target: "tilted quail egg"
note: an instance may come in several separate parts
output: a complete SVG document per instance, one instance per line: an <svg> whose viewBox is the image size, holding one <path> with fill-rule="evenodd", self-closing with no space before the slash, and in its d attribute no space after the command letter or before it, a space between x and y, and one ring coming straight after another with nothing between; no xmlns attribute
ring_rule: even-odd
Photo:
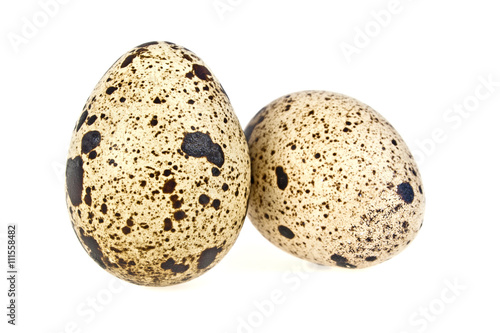
<svg viewBox="0 0 500 333"><path fill-rule="evenodd" d="M387 260L403 250L414 238L422 225L425 202L421 179L416 163L402 138L384 118L370 107L352 98L340 94L322 91L304 91L281 97L262 109L250 122L245 131L249 144L252 167L251 190L248 215L253 224L267 239L280 248L300 258L319 264L355 268L367 267Z"/></svg>

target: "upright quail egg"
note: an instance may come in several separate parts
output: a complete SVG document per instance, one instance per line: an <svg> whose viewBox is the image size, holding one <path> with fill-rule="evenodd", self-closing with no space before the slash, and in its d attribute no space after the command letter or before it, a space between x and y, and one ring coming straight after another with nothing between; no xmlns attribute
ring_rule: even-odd
<svg viewBox="0 0 500 333"><path fill-rule="evenodd" d="M250 162L245 137L224 89L203 61L191 51L175 44L166 42L151 42L136 47L119 58L100 80L89 98L73 131L66 168L67 205L74 230L85 250L103 268L118 277L136 284L155 286L171 285L195 278L210 269L225 256L237 238L245 217L250 183Z"/></svg>

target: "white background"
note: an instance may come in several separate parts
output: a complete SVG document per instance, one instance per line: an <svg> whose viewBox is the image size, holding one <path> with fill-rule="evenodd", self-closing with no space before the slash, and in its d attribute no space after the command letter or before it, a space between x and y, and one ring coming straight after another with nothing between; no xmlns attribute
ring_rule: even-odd
<svg viewBox="0 0 500 333"><path fill-rule="evenodd" d="M327 1L211 0L187 1L134 1L61 0L57 8L42 5L50 0L3 1L0 6L1 42L1 142L1 270L6 273L6 223L18 223L19 240L18 327L6 325L7 286L5 277L0 285L1 330L11 332L389 332L499 332L499 222L498 205L500 183L498 165L500 86L500 22L495 0L460 1L402 0L392 14L378 24L373 13L393 8L390 0ZM386 263L364 270L327 269L308 264L273 247L247 221L232 251L212 270L191 282L167 288L147 288L120 282L96 265L81 247L71 227L65 204L64 167L71 134L85 101L102 75L118 57L138 44L155 40L169 40L191 49L205 61L225 87L243 127L260 108L284 94L305 89L331 90L355 97L382 113L399 131L419 160L428 202L424 226L414 242L404 252ZM348 44L357 51L349 57L342 51ZM369 36L364 38L359 31L368 29Z"/></svg>

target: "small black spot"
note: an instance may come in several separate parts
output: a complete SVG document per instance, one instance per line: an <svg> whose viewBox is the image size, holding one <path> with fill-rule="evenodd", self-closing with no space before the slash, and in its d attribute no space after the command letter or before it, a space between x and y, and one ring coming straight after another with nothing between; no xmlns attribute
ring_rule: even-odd
<svg viewBox="0 0 500 333"><path fill-rule="evenodd" d="M177 264L175 265L173 265L173 267L171 269L172 272L177 273L182 273L188 270L189 269L189 265Z"/></svg>
<svg viewBox="0 0 500 333"><path fill-rule="evenodd" d="M183 54L183 58L191 62L194 60L187 54Z"/></svg>
<svg viewBox="0 0 500 333"><path fill-rule="evenodd" d="M343 129L343 132L347 133L352 131L350 129L346 127L346 128Z"/></svg>
<svg viewBox="0 0 500 333"><path fill-rule="evenodd" d="M186 102L191 105L195 103L195 101L191 99Z"/></svg>
<svg viewBox="0 0 500 333"><path fill-rule="evenodd" d="M174 216L175 220L179 221L185 218L186 217L186 213L185 212L180 210L181 211L176 211L174 214Z"/></svg>
<svg viewBox="0 0 500 333"><path fill-rule="evenodd" d="M73 159L68 159L66 166L66 180L67 192L69 196L71 202L73 206L79 206L82 202L81 198L83 190L83 176L84 172L83 167L83 162L82 157L78 156Z"/></svg>
<svg viewBox="0 0 500 333"><path fill-rule="evenodd" d="M224 183L222 186L223 191L227 191L229 188L228 184Z"/></svg>
<svg viewBox="0 0 500 333"><path fill-rule="evenodd" d="M209 248L203 251L200 256L198 260L198 263L197 268L200 269L204 269L208 267L209 265L213 263L217 255L221 250L223 250L216 247L212 247L214 248Z"/></svg>
<svg viewBox="0 0 500 333"><path fill-rule="evenodd" d="M211 72L205 67L201 65L195 64L193 64L193 70L196 76L200 79L205 81L209 79L208 76L212 76Z"/></svg>
<svg viewBox="0 0 500 333"><path fill-rule="evenodd" d="M120 102L122 103L126 101L126 98L122 97L121 99L120 97Z"/></svg>
<svg viewBox="0 0 500 333"><path fill-rule="evenodd" d="M295 236L295 235L288 227L281 225L278 228L278 230L282 236L283 236L289 239L293 239Z"/></svg>
<svg viewBox="0 0 500 333"><path fill-rule="evenodd" d="M215 164L220 168L224 163L224 154L222 149L220 145L213 142L209 134L198 132L192 133L186 133L183 141L181 145L181 150L189 156L200 158L198 157L206 157L209 162Z"/></svg>
<svg viewBox="0 0 500 333"><path fill-rule="evenodd" d="M157 104L161 104L161 99L160 101L159 97L156 97L153 102L153 103Z"/></svg>
<svg viewBox="0 0 500 333"><path fill-rule="evenodd" d="M212 206L213 207L217 210L218 210L220 206L220 202L221 203L219 199L215 199L214 201L213 199Z"/></svg>
<svg viewBox="0 0 500 333"><path fill-rule="evenodd" d="M92 188L88 187L86 189L86 194L84 198L84 202L89 206L91 206L92 202L91 193L91 189Z"/></svg>
<svg viewBox="0 0 500 333"><path fill-rule="evenodd" d="M100 144L101 140L101 136L100 132L96 131L90 131L85 134L82 139L81 144L81 149L82 153L86 154L93 150L94 149Z"/></svg>
<svg viewBox="0 0 500 333"><path fill-rule="evenodd" d="M97 152L95 151L91 151L88 156L89 156L89 158L93 160L94 159L97 157Z"/></svg>
<svg viewBox="0 0 500 333"><path fill-rule="evenodd" d="M291 146L291 149L294 150L297 148L295 144Z"/></svg>
<svg viewBox="0 0 500 333"><path fill-rule="evenodd" d="M121 67L121 68L125 68L126 67L133 62L133 61L138 54L139 53L134 53L126 57L124 61L122 62Z"/></svg>
<svg viewBox="0 0 500 333"><path fill-rule="evenodd" d="M128 264L123 258L119 258L118 262L118 266L119 265L122 267L124 267L128 265Z"/></svg>
<svg viewBox="0 0 500 333"><path fill-rule="evenodd" d="M111 250L117 253L121 253L124 252L116 248L111 246L110 249ZM120 259L122 260L121 257Z"/></svg>
<svg viewBox="0 0 500 333"><path fill-rule="evenodd" d="M81 241L88 247L90 257L100 265L98 266L100 266L105 269L106 267L103 261L103 254L99 245L97 241L91 236L86 236L83 229L81 228L79 229L80 237Z"/></svg>
<svg viewBox="0 0 500 333"><path fill-rule="evenodd" d="M179 200L179 197L176 195L172 195L170 198L171 202L172 200L172 205L174 209L177 209L181 207L183 203L183 199Z"/></svg>
<svg viewBox="0 0 500 333"><path fill-rule="evenodd" d="M216 177L220 175L221 173L219 169L214 167L212 169L212 175Z"/></svg>
<svg viewBox="0 0 500 333"><path fill-rule="evenodd" d="M175 263L175 260L174 260L170 258L169 260L168 258L168 260L164 262L160 265L162 269L167 270L171 269Z"/></svg>
<svg viewBox="0 0 500 333"><path fill-rule="evenodd" d="M405 203L410 204L413 202L414 198L414 192L412 186L407 182L401 183L403 184L398 185L397 193L402 199Z"/></svg>
<svg viewBox="0 0 500 333"><path fill-rule="evenodd" d="M158 123L157 119L152 119L150 123L150 125L154 127L154 125L155 127Z"/></svg>
<svg viewBox="0 0 500 333"><path fill-rule="evenodd" d="M88 125L90 125L88 126L95 124L93 123L97 120L97 116L95 115L94 115L88 119L87 124Z"/></svg>
<svg viewBox="0 0 500 333"><path fill-rule="evenodd" d="M317 153L313 156L317 159L320 158L321 155L318 153Z"/></svg>
<svg viewBox="0 0 500 333"><path fill-rule="evenodd" d="M175 188L177 184L174 179L169 179L171 180L166 181L163 187L163 193L173 193Z"/></svg>
<svg viewBox="0 0 500 333"><path fill-rule="evenodd" d="M122 228L122 232L126 235L130 233L131 231L130 227L126 226Z"/></svg>
<svg viewBox="0 0 500 333"><path fill-rule="evenodd" d="M378 258L375 256L368 256L370 257L366 257L365 260L369 262L372 262L376 260Z"/></svg>
<svg viewBox="0 0 500 333"><path fill-rule="evenodd" d="M346 258L342 256L335 254L331 256L331 260L332 260L337 263L336 264L337 266L347 268L355 268L357 267L348 263Z"/></svg>
<svg viewBox="0 0 500 333"><path fill-rule="evenodd" d="M116 87L110 87L106 90L106 94L110 95L115 92L118 88Z"/></svg>
<svg viewBox="0 0 500 333"><path fill-rule="evenodd" d="M397 141L394 139L391 141L394 146L397 146Z"/></svg>
<svg viewBox="0 0 500 333"><path fill-rule="evenodd" d="M339 262L347 262L347 259L346 258L336 254L335 254L331 256L331 260L332 260L338 263Z"/></svg>
<svg viewBox="0 0 500 333"><path fill-rule="evenodd" d="M164 262L160 265L162 269L166 270L170 270L174 273L182 273L188 270L190 266L181 264L175 264L175 261L171 258Z"/></svg>
<svg viewBox="0 0 500 333"><path fill-rule="evenodd" d="M247 141L249 141L252 133L257 125L264 121L265 117L262 115L261 114L267 109L264 107L256 114L248 124L244 131Z"/></svg>
<svg viewBox="0 0 500 333"><path fill-rule="evenodd" d="M159 43L156 41L151 41L153 42L148 42L140 45L136 47L139 48L150 46L152 45L156 45Z"/></svg>
<svg viewBox="0 0 500 333"><path fill-rule="evenodd" d="M203 194L201 195L200 195L199 199L199 203L203 205L207 205L210 201L210 199L207 195Z"/></svg>
<svg viewBox="0 0 500 333"><path fill-rule="evenodd" d="M171 173L171 171L169 170L164 170L163 175L164 176L168 177Z"/></svg>
<svg viewBox="0 0 500 333"><path fill-rule="evenodd" d="M102 204L101 207L101 211L103 214L107 214L108 209L106 204Z"/></svg>
<svg viewBox="0 0 500 333"><path fill-rule="evenodd" d="M173 225L172 220L170 218L166 218L164 221L164 230L166 231L170 231L172 229Z"/></svg>
<svg viewBox="0 0 500 333"><path fill-rule="evenodd" d="M81 127L84 123L88 115L88 111L84 111L81 115L81 116L78 122L76 130L78 132Z"/></svg>
<svg viewBox="0 0 500 333"><path fill-rule="evenodd" d="M423 193L423 191L421 186L419 186L419 191L422 195Z"/></svg>
<svg viewBox="0 0 500 333"><path fill-rule="evenodd" d="M284 190L285 190L288 184L288 177L281 166L280 166L276 168L277 184L279 189Z"/></svg>

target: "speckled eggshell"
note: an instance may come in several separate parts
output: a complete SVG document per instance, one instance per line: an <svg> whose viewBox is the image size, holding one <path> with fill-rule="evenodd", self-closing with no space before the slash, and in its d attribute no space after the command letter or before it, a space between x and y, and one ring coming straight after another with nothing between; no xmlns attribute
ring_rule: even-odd
<svg viewBox="0 0 500 333"><path fill-rule="evenodd" d="M282 97L262 109L251 121L245 131L249 144L252 167L251 190L248 215L253 224L267 239L280 248L298 257L318 264L354 268L371 266L389 259L404 249L414 238L422 225L425 203L421 179L416 163L402 138L384 118L370 107L352 98L336 93L321 91L304 91Z"/></svg>
<svg viewBox="0 0 500 333"><path fill-rule="evenodd" d="M138 46L118 59L99 82L87 102L73 132L66 169L67 204L75 232L86 251L101 267L118 277L136 284L152 286L163 286L175 284L195 278L216 265L227 253L237 238L246 214L250 183L250 163L247 145L244 134L223 88L202 60L189 50L169 42L152 42Z"/></svg>

